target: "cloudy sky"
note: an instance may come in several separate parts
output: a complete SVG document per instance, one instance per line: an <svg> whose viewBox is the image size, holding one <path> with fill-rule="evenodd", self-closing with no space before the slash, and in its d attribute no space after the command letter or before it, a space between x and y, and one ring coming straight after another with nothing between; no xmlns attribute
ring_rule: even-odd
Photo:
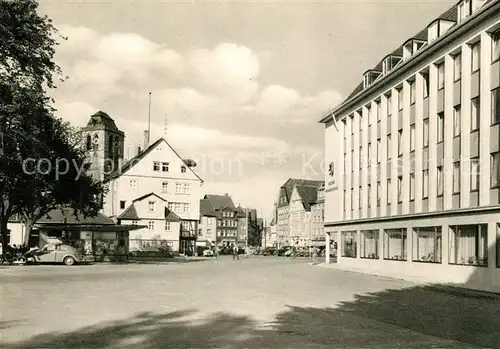
<svg viewBox="0 0 500 349"><path fill-rule="evenodd" d="M362 73L452 5L455 1L367 1L290 2L126 1L41 1L40 10L51 17L61 33L69 39L58 47L57 61L69 79L54 92L59 116L78 126L84 125L91 114L99 110L106 111L126 134L126 155L132 156L135 148L141 144L148 117L148 92L152 91L152 140L164 135L165 117L168 123L166 138L183 157L198 161L197 173L205 180L204 193L230 193L236 203L260 209L269 217L279 186L291 177L323 180L323 126L317 122L323 114L342 100L361 80Z"/></svg>

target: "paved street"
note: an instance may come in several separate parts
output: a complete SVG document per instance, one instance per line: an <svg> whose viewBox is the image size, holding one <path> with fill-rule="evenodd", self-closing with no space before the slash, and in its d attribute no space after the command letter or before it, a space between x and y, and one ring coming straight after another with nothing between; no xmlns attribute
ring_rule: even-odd
<svg viewBox="0 0 500 349"><path fill-rule="evenodd" d="M224 256L220 261L210 261L157 265L122 265L9 267L0 269L2 348L96 348L396 348L438 347L450 348L500 347L500 297L475 294L460 294L424 288L407 282L363 275L307 265L307 261L268 257L253 257L236 261Z"/></svg>

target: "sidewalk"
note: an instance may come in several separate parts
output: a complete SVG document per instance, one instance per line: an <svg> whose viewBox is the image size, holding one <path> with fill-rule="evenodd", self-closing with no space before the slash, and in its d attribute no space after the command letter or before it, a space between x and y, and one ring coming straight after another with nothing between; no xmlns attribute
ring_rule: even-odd
<svg viewBox="0 0 500 349"><path fill-rule="evenodd" d="M333 269L346 272L351 272L398 280L403 280L411 282L443 291L446 290L456 295L468 293L468 297L474 294L478 295L482 295L486 297L500 297L500 288L484 285L474 285L458 283L436 283L425 278L421 277L420 278L403 275L393 275L369 272L363 269L343 266L336 263L327 264L322 262L315 265L319 267Z"/></svg>

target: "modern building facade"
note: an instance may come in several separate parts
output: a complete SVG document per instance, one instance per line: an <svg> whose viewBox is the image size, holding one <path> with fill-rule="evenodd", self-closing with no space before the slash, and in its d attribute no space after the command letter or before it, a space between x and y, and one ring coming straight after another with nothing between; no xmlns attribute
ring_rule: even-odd
<svg viewBox="0 0 500 349"><path fill-rule="evenodd" d="M500 285L500 248L496 238L500 235L500 18L500 1L463 0L431 22L424 30L410 38L373 68L365 72L362 82L345 101L324 116L327 172L325 190L325 230L328 238L336 235L339 246L338 263L343 266L384 274L432 279L438 281Z"/></svg>

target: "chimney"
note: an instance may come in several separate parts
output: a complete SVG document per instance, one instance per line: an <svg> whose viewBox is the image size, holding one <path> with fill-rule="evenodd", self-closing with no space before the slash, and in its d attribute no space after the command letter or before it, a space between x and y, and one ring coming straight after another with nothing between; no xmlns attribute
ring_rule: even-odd
<svg viewBox="0 0 500 349"><path fill-rule="evenodd" d="M144 133L144 150L148 148L150 139L149 135L149 131L145 130Z"/></svg>
<svg viewBox="0 0 500 349"><path fill-rule="evenodd" d="M137 148L137 152L136 156L140 154L141 152L141 148L139 145Z"/></svg>

